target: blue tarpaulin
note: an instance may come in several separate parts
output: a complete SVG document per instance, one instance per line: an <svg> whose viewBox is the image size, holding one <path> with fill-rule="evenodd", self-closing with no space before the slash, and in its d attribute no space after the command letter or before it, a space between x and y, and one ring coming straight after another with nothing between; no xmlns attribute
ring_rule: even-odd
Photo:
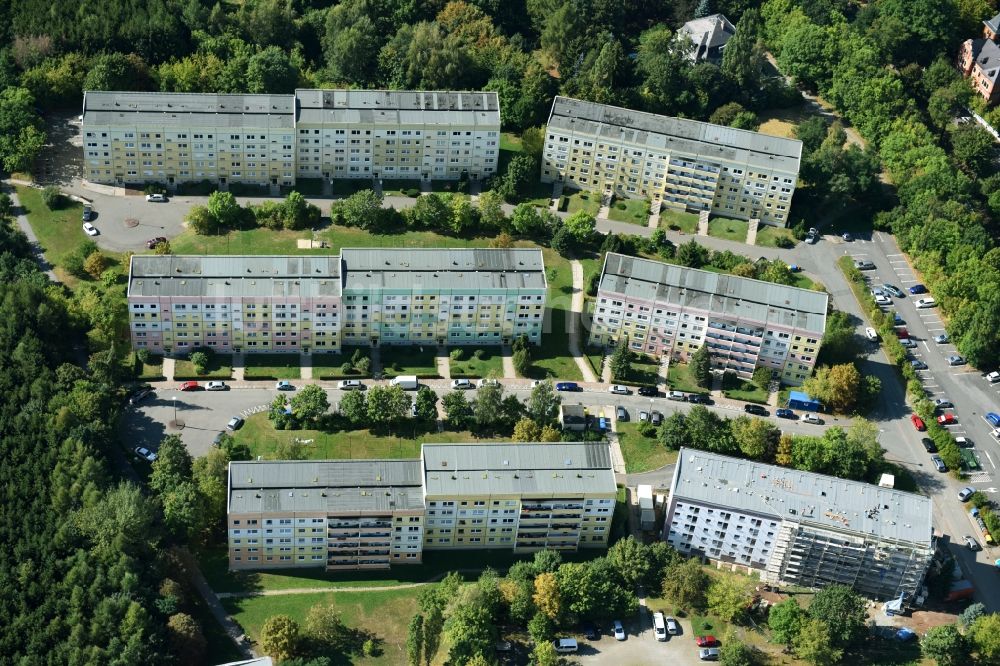
<svg viewBox="0 0 1000 666"><path fill-rule="evenodd" d="M822 404L817 400L813 399L806 393L798 391L792 391L789 393L788 408L816 412L822 411Z"/></svg>

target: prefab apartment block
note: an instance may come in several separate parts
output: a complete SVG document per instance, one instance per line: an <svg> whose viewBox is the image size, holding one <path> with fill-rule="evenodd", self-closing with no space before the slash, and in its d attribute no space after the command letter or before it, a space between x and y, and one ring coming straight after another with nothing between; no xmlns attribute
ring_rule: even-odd
<svg viewBox="0 0 1000 666"><path fill-rule="evenodd" d="M222 353L240 352L319 353L340 351L342 344L361 345L400 344L501 345L523 335L540 345L547 287L541 250L532 249L343 249L341 256L234 256L134 255L131 260L128 293L129 320L133 347L159 354L182 355L203 346Z"/></svg>
<svg viewBox="0 0 1000 666"><path fill-rule="evenodd" d="M872 598L895 599L904 593L913 597L919 589L935 551L930 498L879 486L682 448L674 471L662 537L681 552L759 572L762 580L772 584L819 588L832 584L845 584Z"/></svg>
<svg viewBox="0 0 1000 666"><path fill-rule="evenodd" d="M703 344L708 345L714 369L735 371L740 377L750 378L757 367L771 368L785 384L799 385L809 376L814 366L824 332L829 297L826 293L722 274L612 253L607 253L598 290L590 335L590 344L598 346L614 345L624 335L635 352L684 362Z"/></svg>
<svg viewBox="0 0 1000 666"><path fill-rule="evenodd" d="M802 145L800 141L696 121L669 117L559 96L554 99L546 131L541 172L541 182L561 182L574 188L625 197L650 199L652 203L683 211L707 212L727 218L759 219L762 224L786 227L792 198L797 183Z"/></svg>
<svg viewBox="0 0 1000 666"><path fill-rule="evenodd" d="M424 550L503 549L526 553L545 548L570 551L607 546L617 493L608 445L587 443L525 444L424 444L420 459L232 462L229 467L227 520L230 569L325 567L330 570L384 568L396 564L421 563Z"/></svg>
<svg viewBox="0 0 1000 666"><path fill-rule="evenodd" d="M171 185L204 181L221 185L233 183L291 187L298 179L394 178L434 180L480 179L495 175L499 153L500 117L496 92L345 90L302 90L283 95L85 91L82 115L84 178L95 183L120 185L156 182Z"/></svg>

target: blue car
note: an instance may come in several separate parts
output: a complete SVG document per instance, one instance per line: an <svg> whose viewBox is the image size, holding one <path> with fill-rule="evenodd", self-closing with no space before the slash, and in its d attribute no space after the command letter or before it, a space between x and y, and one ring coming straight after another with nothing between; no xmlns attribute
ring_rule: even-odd
<svg viewBox="0 0 1000 666"><path fill-rule="evenodd" d="M927 293L926 287L922 284L917 284L910 287L909 290L910 294L915 295Z"/></svg>
<svg viewBox="0 0 1000 666"><path fill-rule="evenodd" d="M775 415L780 418L794 419L796 416L794 412L790 409L784 408L780 408L775 411Z"/></svg>
<svg viewBox="0 0 1000 666"><path fill-rule="evenodd" d="M894 320L894 326L901 326L905 324L905 320L897 313L893 312Z"/></svg>
<svg viewBox="0 0 1000 666"><path fill-rule="evenodd" d="M573 382L558 382L555 387L557 391L580 391L581 389L577 383Z"/></svg>
<svg viewBox="0 0 1000 666"><path fill-rule="evenodd" d="M989 412L983 417L995 428L1000 428L1000 414Z"/></svg>

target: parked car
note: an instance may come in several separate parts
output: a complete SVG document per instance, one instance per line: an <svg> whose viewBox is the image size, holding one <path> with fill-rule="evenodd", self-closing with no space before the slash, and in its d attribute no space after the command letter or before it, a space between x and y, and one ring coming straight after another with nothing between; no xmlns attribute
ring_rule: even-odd
<svg viewBox="0 0 1000 666"><path fill-rule="evenodd" d="M769 416L769 412L765 408L760 405L749 403L744 405L744 411L749 414L760 416Z"/></svg>
<svg viewBox="0 0 1000 666"><path fill-rule="evenodd" d="M623 641L626 640L626 634L623 626L621 620L615 620L613 623L613 630L614 638L619 641Z"/></svg>
<svg viewBox="0 0 1000 666"><path fill-rule="evenodd" d="M909 338L909 332L905 327L901 326L896 326L894 330L895 334L896 334L897 338L902 339Z"/></svg>
<svg viewBox="0 0 1000 666"><path fill-rule="evenodd" d="M680 627L675 618L671 616L665 616L665 622L668 633L672 635L680 635Z"/></svg>
<svg viewBox="0 0 1000 666"><path fill-rule="evenodd" d="M616 407L616 419L619 421L629 421L629 414L627 410L621 406Z"/></svg>
<svg viewBox="0 0 1000 666"><path fill-rule="evenodd" d="M339 390L343 391L364 390L364 384L360 380L350 379L340 380L337 386Z"/></svg>
<svg viewBox="0 0 1000 666"><path fill-rule="evenodd" d="M167 198L165 195L158 193L151 194L147 194L145 198L147 202L167 202Z"/></svg>
<svg viewBox="0 0 1000 666"><path fill-rule="evenodd" d="M984 418L995 428L1000 428L1000 414L993 412L988 412Z"/></svg>
<svg viewBox="0 0 1000 666"><path fill-rule="evenodd" d="M905 324L905 321L897 312L893 312L893 320L894 318L893 325L896 326L900 326Z"/></svg>
<svg viewBox="0 0 1000 666"><path fill-rule="evenodd" d="M146 387L142 387L133 392L129 399L129 405L136 405L153 393L153 389L147 386Z"/></svg>
<svg viewBox="0 0 1000 666"><path fill-rule="evenodd" d="M99 233L97 229L89 222L85 222L83 225L83 229L85 233L89 236L97 236Z"/></svg>
<svg viewBox="0 0 1000 666"><path fill-rule="evenodd" d="M555 385L556 391L569 391L567 392L582 391L581 387L575 382L560 382Z"/></svg>
<svg viewBox="0 0 1000 666"><path fill-rule="evenodd" d="M944 344L948 343L950 339L947 334L940 334L933 338L934 342L940 344Z"/></svg>
<svg viewBox="0 0 1000 666"><path fill-rule="evenodd" d="M798 419L794 411L790 409L786 408L778 408L775 412L775 416L779 418L792 419L790 420Z"/></svg>
<svg viewBox="0 0 1000 666"><path fill-rule="evenodd" d="M889 284L884 284L882 287L885 291L898 298L904 297L904 292L896 286Z"/></svg>
<svg viewBox="0 0 1000 666"><path fill-rule="evenodd" d="M699 659L702 661L719 661L719 648L701 648L699 651Z"/></svg>
<svg viewBox="0 0 1000 666"><path fill-rule="evenodd" d="M572 638L560 638L554 640L553 644L556 652L562 654L575 653L578 649L578 645L576 640Z"/></svg>
<svg viewBox="0 0 1000 666"><path fill-rule="evenodd" d="M976 491L975 488L967 486L958 492L958 499L962 502L967 502L970 498Z"/></svg>
<svg viewBox="0 0 1000 666"><path fill-rule="evenodd" d="M963 436L955 437L955 444L961 448L972 448L973 444L971 440Z"/></svg>
<svg viewBox="0 0 1000 666"><path fill-rule="evenodd" d="M229 386L223 381L209 381L206 385L206 391L224 391L229 390Z"/></svg>
<svg viewBox="0 0 1000 666"><path fill-rule="evenodd" d="M841 236L842 239L846 242L851 242L854 240L852 235L848 232L844 232Z"/></svg>
<svg viewBox="0 0 1000 666"><path fill-rule="evenodd" d="M916 430L921 432L926 430L926 425L922 419L916 414L911 414L910 419L912 423Z"/></svg>
<svg viewBox="0 0 1000 666"><path fill-rule="evenodd" d="M866 337L871 341L876 342L879 340L879 336L877 332L874 328L870 327L866 327L865 332Z"/></svg>
<svg viewBox="0 0 1000 666"><path fill-rule="evenodd" d="M667 394L667 400L684 401L688 400L686 394L680 391L669 391Z"/></svg>
<svg viewBox="0 0 1000 666"><path fill-rule="evenodd" d="M158 457L157 454L144 447L139 446L134 448L134 453L140 457L151 463L156 461Z"/></svg>
<svg viewBox="0 0 1000 666"><path fill-rule="evenodd" d="M917 359L913 359L910 363L912 368L915 370L927 370L928 366L921 360Z"/></svg>
<svg viewBox="0 0 1000 666"><path fill-rule="evenodd" d="M911 349L918 347L918 343L912 338L906 337L908 338L901 338L899 341L904 348Z"/></svg>
<svg viewBox="0 0 1000 666"><path fill-rule="evenodd" d="M220 447L225 437L228 437L229 435L223 431L219 431L216 435L213 440L213 447Z"/></svg>
<svg viewBox="0 0 1000 666"><path fill-rule="evenodd" d="M497 378L493 377L489 377L480 379L476 383L477 388L482 388L486 386L491 385L499 386L500 382Z"/></svg>
<svg viewBox="0 0 1000 666"><path fill-rule="evenodd" d="M908 290L911 295L917 295L927 293L926 287L922 284L918 284L911 286Z"/></svg>
<svg viewBox="0 0 1000 666"><path fill-rule="evenodd" d="M296 389L288 380L280 380L276 382L275 389L281 391L292 391Z"/></svg>
<svg viewBox="0 0 1000 666"><path fill-rule="evenodd" d="M952 402L946 398L939 398L934 401L935 409L940 409L953 408L954 406Z"/></svg>
<svg viewBox="0 0 1000 666"><path fill-rule="evenodd" d="M235 431L239 429L243 426L245 422L243 418L239 417L233 417L227 424L227 429L230 430Z"/></svg>
<svg viewBox="0 0 1000 666"><path fill-rule="evenodd" d="M586 621L581 624L581 632L587 640L595 641L599 639L601 634L596 624L590 621Z"/></svg>
<svg viewBox="0 0 1000 666"><path fill-rule="evenodd" d="M986 375L986 379L991 383L995 383L1000 381L1000 372L996 371L992 371Z"/></svg>
<svg viewBox="0 0 1000 666"><path fill-rule="evenodd" d="M657 426L661 424L663 419L663 414L656 410L652 410L650 417L650 421L652 425Z"/></svg>
<svg viewBox="0 0 1000 666"><path fill-rule="evenodd" d="M667 630L664 621L664 617L662 612L657 611L653 613L653 622L654 636L657 641L666 641L668 637Z"/></svg>
<svg viewBox="0 0 1000 666"><path fill-rule="evenodd" d="M689 394L687 397L687 402L695 404L702 404L707 405L712 404L712 400L708 395L702 394Z"/></svg>
<svg viewBox="0 0 1000 666"><path fill-rule="evenodd" d="M967 548L972 551L979 551L981 548L980 544L970 535L966 535L963 537L963 541Z"/></svg>
<svg viewBox="0 0 1000 666"><path fill-rule="evenodd" d="M82 211L82 221L87 222L91 221L93 217L93 210L91 204L84 204Z"/></svg>
<svg viewBox="0 0 1000 666"><path fill-rule="evenodd" d="M887 294L883 290L881 286L877 286L870 289L870 294L873 296L884 296Z"/></svg>
<svg viewBox="0 0 1000 666"><path fill-rule="evenodd" d="M451 384L451 388L455 390L469 390L474 388L473 383L468 379L456 379L452 380Z"/></svg>
<svg viewBox="0 0 1000 666"><path fill-rule="evenodd" d="M937 421L939 425L949 425L957 423L957 420L954 414L949 412L949 413L942 414L937 417Z"/></svg>
<svg viewBox="0 0 1000 666"><path fill-rule="evenodd" d="M854 267L858 270L864 271L871 270L875 270L876 266L873 262L866 260L854 260Z"/></svg>
<svg viewBox="0 0 1000 666"><path fill-rule="evenodd" d="M646 397L655 397L659 395L659 391L656 387L646 386L640 386L637 390L638 395Z"/></svg>
<svg viewBox="0 0 1000 666"><path fill-rule="evenodd" d="M929 438L925 437L920 440L925 449L929 453L937 453L938 450L935 443Z"/></svg>
<svg viewBox="0 0 1000 666"><path fill-rule="evenodd" d="M957 366L964 365L967 361L960 355L955 354L948 356L947 360L950 366Z"/></svg>
<svg viewBox="0 0 1000 666"><path fill-rule="evenodd" d="M611 385L608 389L610 393L618 395L627 395L631 392L629 390L626 386L620 385Z"/></svg>
<svg viewBox="0 0 1000 666"><path fill-rule="evenodd" d="M644 422L649 421L650 417L649 413L645 411L640 411L639 414L639 418L640 422Z"/></svg>
<svg viewBox="0 0 1000 666"><path fill-rule="evenodd" d="M184 381L180 387L180 391L194 391L199 389L201 387L197 381Z"/></svg>
<svg viewBox="0 0 1000 666"><path fill-rule="evenodd" d="M937 304L935 299L931 297L917 299L914 304L916 308L920 309L925 308L931 308L936 306Z"/></svg>
<svg viewBox="0 0 1000 666"><path fill-rule="evenodd" d="M809 233L804 241L808 244L815 244L818 240L818 235Z"/></svg>
<svg viewBox="0 0 1000 666"><path fill-rule="evenodd" d="M167 237L153 237L146 241L146 247L151 250L155 249L159 244L167 242Z"/></svg>
<svg viewBox="0 0 1000 666"><path fill-rule="evenodd" d="M704 635L695 637L695 642L698 647L716 647L718 643L717 639L712 635Z"/></svg>
<svg viewBox="0 0 1000 666"><path fill-rule="evenodd" d="M819 425L823 424L823 420L814 413L806 413L802 415L801 420L802 422Z"/></svg>
<svg viewBox="0 0 1000 666"><path fill-rule="evenodd" d="M880 306L887 306L892 304L892 300L888 297L881 294L874 297L875 303Z"/></svg>
<svg viewBox="0 0 1000 666"><path fill-rule="evenodd" d="M938 455L933 455L931 458L932 463L935 467L938 472L943 473L948 471L948 469L942 458Z"/></svg>

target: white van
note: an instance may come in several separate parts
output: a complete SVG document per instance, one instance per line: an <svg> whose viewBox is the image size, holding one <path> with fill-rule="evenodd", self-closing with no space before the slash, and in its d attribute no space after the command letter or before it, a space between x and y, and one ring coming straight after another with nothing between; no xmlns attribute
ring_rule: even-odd
<svg viewBox="0 0 1000 666"><path fill-rule="evenodd" d="M578 650L578 645L576 640L572 638L561 638L553 641L553 644L557 653L565 654L572 653L576 653Z"/></svg>
<svg viewBox="0 0 1000 666"><path fill-rule="evenodd" d="M653 615L653 622L654 634L657 641L667 641L667 631L663 613L661 612L655 612Z"/></svg>
<svg viewBox="0 0 1000 666"><path fill-rule="evenodd" d="M393 386L398 386L405 390L417 390L419 386L418 378L414 375L398 375L389 382Z"/></svg>

